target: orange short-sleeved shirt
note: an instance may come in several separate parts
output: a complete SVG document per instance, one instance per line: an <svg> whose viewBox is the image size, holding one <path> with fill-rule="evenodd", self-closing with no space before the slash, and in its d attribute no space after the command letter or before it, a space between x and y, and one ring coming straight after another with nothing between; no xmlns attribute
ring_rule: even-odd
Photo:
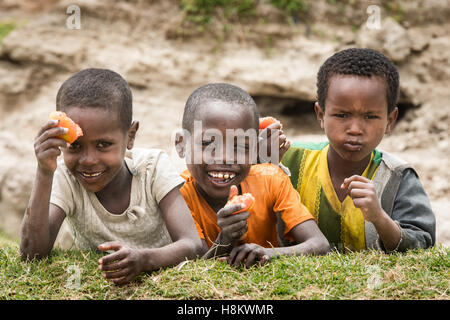
<svg viewBox="0 0 450 320"><path fill-rule="evenodd" d="M276 212L280 212L282 220L285 224L285 228L284 237L291 241L295 240L287 235L292 228L305 221L314 218L302 203L298 192L293 188L289 178L278 166L271 164L260 164L252 166L248 176L241 184L242 193L251 193L255 198L255 203L249 211L250 215L247 221L248 229L240 243L255 243L264 247L278 246L277 233L276 227L277 223ZM201 196L197 190L195 181L187 169L181 175L186 181L180 191L184 198L192 214L199 236L206 241L210 248L220 232L220 228L217 224L217 214L209 205L205 199Z"/></svg>

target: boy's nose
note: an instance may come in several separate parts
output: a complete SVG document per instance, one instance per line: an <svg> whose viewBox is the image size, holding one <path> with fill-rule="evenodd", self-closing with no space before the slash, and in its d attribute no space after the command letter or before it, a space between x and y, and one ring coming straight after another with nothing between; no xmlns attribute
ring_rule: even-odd
<svg viewBox="0 0 450 320"><path fill-rule="evenodd" d="M232 148L227 150L225 143L222 150L220 147L212 152L212 159L215 164L231 164L235 163L236 159L236 156L233 149Z"/></svg>
<svg viewBox="0 0 450 320"><path fill-rule="evenodd" d="M210 164L234 164L236 161L236 153L233 147L227 146L225 142L215 141L214 145L209 148L203 152L203 159L205 163Z"/></svg>
<svg viewBox="0 0 450 320"><path fill-rule="evenodd" d="M363 126L364 126L363 122L358 119L355 119L350 122L348 127L347 129L347 133L351 135L358 135L362 134L363 130Z"/></svg>
<svg viewBox="0 0 450 320"><path fill-rule="evenodd" d="M93 165L97 163L97 159L93 151L85 150L82 154L79 160L79 163L84 166L88 166Z"/></svg>

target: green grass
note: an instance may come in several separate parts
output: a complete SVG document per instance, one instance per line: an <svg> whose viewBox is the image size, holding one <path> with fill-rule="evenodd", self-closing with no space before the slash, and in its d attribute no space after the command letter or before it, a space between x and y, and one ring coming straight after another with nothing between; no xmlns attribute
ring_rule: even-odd
<svg viewBox="0 0 450 320"><path fill-rule="evenodd" d="M0 235L0 300L7 299L449 299L449 285L450 249L441 246L425 250L416 250L403 254L394 254L388 255L375 252L355 253L343 255L336 253L318 257L283 257L261 267L253 267L248 269L230 267L226 263L213 260L189 261L183 265L143 274L126 286L117 286L104 279L98 268L97 262L101 254L94 252L68 251L54 250L49 257L39 261L23 262L19 255L18 244ZM79 270L79 286L73 281L74 275L73 270Z"/></svg>
<svg viewBox="0 0 450 320"><path fill-rule="evenodd" d="M181 8L186 14L188 20L202 25L210 23L216 13L217 9L221 10L225 19L230 20L236 18L242 18L253 14L256 4L256 0L181 0Z"/></svg>
<svg viewBox="0 0 450 320"><path fill-rule="evenodd" d="M256 7L259 1L257 0L180 0L181 11L185 14L187 20L203 27L211 22L219 16L229 22L237 21L251 17L254 17L256 13ZM308 9L308 0L263 0L266 2L281 10L286 16L289 16L307 13Z"/></svg>
<svg viewBox="0 0 450 320"><path fill-rule="evenodd" d="M1 22L0 20L0 46L4 37L5 38L10 32L16 28L16 26L14 23L10 22Z"/></svg>

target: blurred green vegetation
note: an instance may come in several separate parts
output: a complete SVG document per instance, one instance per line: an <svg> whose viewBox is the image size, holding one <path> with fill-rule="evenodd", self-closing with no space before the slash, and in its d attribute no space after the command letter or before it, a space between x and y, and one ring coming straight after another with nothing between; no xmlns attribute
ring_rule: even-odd
<svg viewBox="0 0 450 320"><path fill-rule="evenodd" d="M5 38L10 32L16 28L16 25L12 22L1 22L0 20L0 46L4 37Z"/></svg>
<svg viewBox="0 0 450 320"><path fill-rule="evenodd" d="M287 14L293 15L298 14L301 12L306 13L308 10L308 0L270 0L270 3Z"/></svg>
<svg viewBox="0 0 450 320"><path fill-rule="evenodd" d="M257 0L181 0L181 9L185 12L187 20L191 21L198 24L203 25L210 23L217 11L221 11L224 18L231 21L237 19L255 16L255 9L259 1ZM287 15L292 16L298 15L300 13L306 13L308 10L308 2L311 0L263 0L279 9Z"/></svg>
<svg viewBox="0 0 450 320"><path fill-rule="evenodd" d="M221 10L225 19L229 20L253 15L257 2L256 0L181 0L181 5L182 9L186 14L188 20L198 24L203 25L210 23L215 12L219 9Z"/></svg>

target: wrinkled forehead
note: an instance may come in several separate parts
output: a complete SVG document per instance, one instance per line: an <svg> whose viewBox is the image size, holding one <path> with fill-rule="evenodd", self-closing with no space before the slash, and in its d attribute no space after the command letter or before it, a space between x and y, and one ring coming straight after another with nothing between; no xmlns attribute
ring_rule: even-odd
<svg viewBox="0 0 450 320"><path fill-rule="evenodd" d="M330 79L330 82L326 101L327 109L333 107L359 109L374 111L387 111L386 86L386 82L383 78L375 76L371 77L347 76L335 76Z"/></svg>

